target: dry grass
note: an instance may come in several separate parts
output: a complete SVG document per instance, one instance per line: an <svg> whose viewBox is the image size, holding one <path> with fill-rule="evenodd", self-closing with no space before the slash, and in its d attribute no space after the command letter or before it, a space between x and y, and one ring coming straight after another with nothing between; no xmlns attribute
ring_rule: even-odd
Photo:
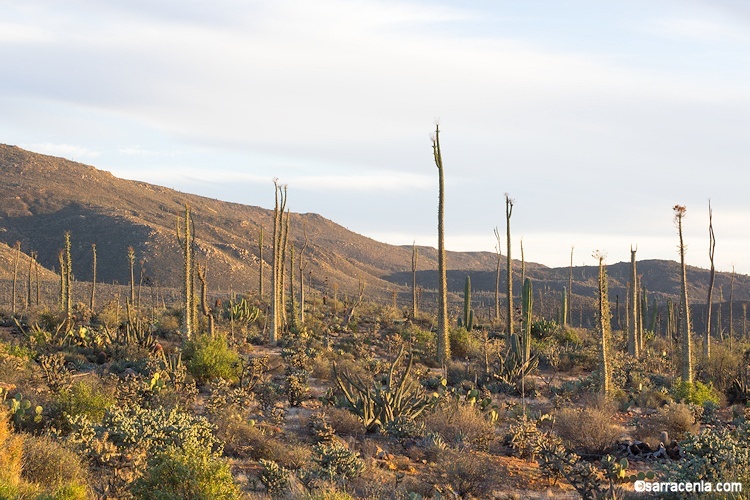
<svg viewBox="0 0 750 500"><path fill-rule="evenodd" d="M614 423L615 411L611 405L597 405L581 408L563 408L557 415L555 421L555 430L567 447L574 450L578 453L600 455L610 451L618 437L624 430L621 426Z"/></svg>
<svg viewBox="0 0 750 500"><path fill-rule="evenodd" d="M695 420L693 413L688 405L681 403L672 403L659 409L657 413L650 418L642 420L639 424L637 430L639 439L650 444L658 444L661 432L665 431L668 433L670 440L679 440L685 437L686 433L695 433L699 430L699 425Z"/></svg>
<svg viewBox="0 0 750 500"><path fill-rule="evenodd" d="M437 408L425 418L426 432L438 432L449 446L469 446L478 450L487 450L495 438L495 426L484 417L474 406L451 403Z"/></svg>
<svg viewBox="0 0 750 500"><path fill-rule="evenodd" d="M37 436L29 435L24 438L23 449L23 464L22 475L27 481L54 488L73 482L85 482L86 472L78 456L73 452L52 438L45 436Z"/></svg>
<svg viewBox="0 0 750 500"><path fill-rule="evenodd" d="M9 486L16 487L20 482L22 467L23 443L23 438L18 435L14 435L11 430L7 412L2 409L0 417L0 482L8 484Z"/></svg>

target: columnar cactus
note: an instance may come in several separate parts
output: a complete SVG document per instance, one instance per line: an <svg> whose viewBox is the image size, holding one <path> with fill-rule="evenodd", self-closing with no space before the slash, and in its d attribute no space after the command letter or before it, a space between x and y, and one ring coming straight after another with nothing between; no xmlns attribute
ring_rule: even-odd
<svg viewBox="0 0 750 500"><path fill-rule="evenodd" d="M438 275L439 280L438 309L437 354L438 361L441 365L445 365L450 359L450 347L448 326L448 312L446 254L444 240L444 173L442 157L439 138L439 127L437 124L432 140L433 154L439 177L438 233Z"/></svg>
<svg viewBox="0 0 750 500"><path fill-rule="evenodd" d="M190 206L186 202L184 220L177 216L176 232L177 238L182 250L183 258L183 332L187 340L192 338L196 317L196 313L194 287L194 265L193 260L195 236L194 233L194 223L192 217Z"/></svg>
<svg viewBox="0 0 750 500"><path fill-rule="evenodd" d="M610 393L611 379L611 370L608 358L608 346L611 335L611 315L608 294L608 282L604 263L605 255L597 251L593 256L599 260L598 297L598 328L600 335L600 343L599 347L600 361L600 389L602 393L606 395Z"/></svg>
<svg viewBox="0 0 750 500"><path fill-rule="evenodd" d="M510 226L510 221L512 214L514 200L510 198L509 194L505 192L506 212L506 232L507 254L507 287L506 291L507 295L507 331L509 339L514 334L513 308L513 290L512 285L513 277L511 251Z"/></svg>
<svg viewBox="0 0 750 500"><path fill-rule="evenodd" d="M628 354L632 357L639 357L638 328L638 296L636 258L637 246L635 249L631 246L630 286L629 286L627 303L628 317L627 325L628 333Z"/></svg>
<svg viewBox="0 0 750 500"><path fill-rule="evenodd" d="M19 267L21 248L21 241L16 241L15 251L14 268L12 284L12 306L11 311L14 316L16 313L16 299L17 295L16 293L17 287L18 265Z"/></svg>
<svg viewBox="0 0 750 500"><path fill-rule="evenodd" d="M284 212L286 211L287 185L278 185L278 180L274 179L275 196L274 217L274 224L272 237L273 241L272 291L272 322L269 336L269 340L272 345L276 343L283 327L283 305L284 301L283 286L284 248L286 240L285 233L289 226L284 224Z"/></svg>
<svg viewBox="0 0 750 500"><path fill-rule="evenodd" d="M531 355L531 335L532 327L533 289L531 280L527 278L523 282L522 297L522 333L521 337L522 359L524 363L530 359Z"/></svg>
<svg viewBox="0 0 750 500"><path fill-rule="evenodd" d="M679 249L681 265L681 300L680 307L681 311L680 320L680 332L682 343L682 353L681 373L683 381L693 383L692 347L691 340L691 326L689 304L687 289L687 277L685 257L685 247L682 230L682 220L685 214L686 210L685 206L675 205L673 209L679 237Z"/></svg>
<svg viewBox="0 0 750 500"><path fill-rule="evenodd" d="M92 280L90 300L90 308L92 312L95 310L95 295L96 289L97 267L97 261L96 244L92 243Z"/></svg>
<svg viewBox="0 0 750 500"><path fill-rule="evenodd" d="M463 326L469 331L473 330L474 316L474 312L471 306L471 283L470 276L466 276L464 296L464 308L463 317L459 319L459 326Z"/></svg>
<svg viewBox="0 0 750 500"><path fill-rule="evenodd" d="M71 246L71 236L70 231L65 231L65 240L63 257L64 267L64 274L63 279L65 291L64 292L64 307L66 318L69 323L72 319L72 269Z"/></svg>
<svg viewBox="0 0 750 500"><path fill-rule="evenodd" d="M215 331L215 315L213 310L209 306L207 294L207 263L204 264L196 263L197 275L201 286L200 295L200 301L201 313L207 318L208 324L208 333L213 339Z"/></svg>
<svg viewBox="0 0 750 500"><path fill-rule="evenodd" d="M259 249L259 271L258 294L259 298L263 297L264 290L263 285L264 266L263 253L263 245L264 229L262 225L260 225L259 228L258 251Z"/></svg>
<svg viewBox="0 0 750 500"><path fill-rule="evenodd" d="M563 287L561 299L562 301L560 312L560 315L558 323L562 326L567 326L568 318L568 297L567 288Z"/></svg>
<svg viewBox="0 0 750 500"><path fill-rule="evenodd" d="M708 294L707 298L706 315L704 338L704 355L706 358L710 358L711 352L711 333L712 311L712 299L715 280L715 270L714 259L716 242L712 222L712 210L710 200L709 201L709 250L710 268Z"/></svg>

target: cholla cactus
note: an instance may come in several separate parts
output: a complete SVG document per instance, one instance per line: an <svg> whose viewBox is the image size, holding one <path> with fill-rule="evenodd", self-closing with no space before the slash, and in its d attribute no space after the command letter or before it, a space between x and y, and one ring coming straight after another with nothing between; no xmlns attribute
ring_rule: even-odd
<svg viewBox="0 0 750 500"><path fill-rule="evenodd" d="M289 477L291 472L272 460L259 459L259 463L263 468L259 477L260 481L266 488L269 494L275 496L282 494L288 487L290 482Z"/></svg>

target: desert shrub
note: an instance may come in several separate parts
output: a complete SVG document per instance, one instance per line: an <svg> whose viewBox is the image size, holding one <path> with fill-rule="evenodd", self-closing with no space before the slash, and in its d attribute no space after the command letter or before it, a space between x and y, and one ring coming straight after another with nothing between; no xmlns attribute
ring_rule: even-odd
<svg viewBox="0 0 750 500"><path fill-rule="evenodd" d="M16 435L12 432L8 414L4 409L0 408L0 498L13 498L20 480L22 468L23 440L22 436Z"/></svg>
<svg viewBox="0 0 750 500"><path fill-rule="evenodd" d="M187 343L184 352L188 369L200 384L216 378L220 378L236 382L239 376L240 362L239 355L229 347L225 337L218 335L213 338L207 335L202 335Z"/></svg>
<svg viewBox="0 0 750 500"><path fill-rule="evenodd" d="M167 309L159 315L156 325L156 332L162 335L178 331L180 326L180 311L172 309Z"/></svg>
<svg viewBox="0 0 750 500"><path fill-rule="evenodd" d="M354 497L348 493L339 489L334 485L325 485L320 488L315 490L306 497L307 500L354 500Z"/></svg>
<svg viewBox="0 0 750 500"><path fill-rule="evenodd" d="M725 345L720 343L716 343L711 346L711 355L708 359L704 356L700 357L696 367L696 374L700 379L712 381L715 385L716 389L722 392L726 392L740 372L743 366L743 354L742 350L737 348L731 349Z"/></svg>
<svg viewBox="0 0 750 500"><path fill-rule="evenodd" d="M23 448L23 462L22 477L29 482L36 483L55 489L70 484L85 484L86 471L82 465L79 458L74 452L52 438L47 436L38 436L28 435L24 437Z"/></svg>
<svg viewBox="0 0 750 500"><path fill-rule="evenodd" d="M557 331L559 327L556 321L543 319L532 322L532 336L537 339L545 339L550 337Z"/></svg>
<svg viewBox="0 0 750 500"><path fill-rule="evenodd" d="M149 460L148 467L143 476L132 485L131 492L135 498L167 500L177 498L210 499L232 499L239 498L239 491L233 480L228 464L207 449L195 448L188 450L171 447L166 450L158 453Z"/></svg>
<svg viewBox="0 0 750 500"><path fill-rule="evenodd" d="M425 436L425 427L423 423L403 416L399 416L385 424L383 431L389 436L401 440L419 438Z"/></svg>
<svg viewBox="0 0 750 500"><path fill-rule="evenodd" d="M452 447L469 446L478 450L486 450L495 438L495 427L475 405L463 404L456 401L451 401L440 405L432 412L425 417L426 432L438 432L446 442Z"/></svg>
<svg viewBox="0 0 750 500"><path fill-rule="evenodd" d="M58 412L72 416L83 415L93 421L99 421L104 417L105 411L115 403L114 391L112 387L108 387L104 385L97 379L91 380L81 380L74 384L67 390L61 391L56 397L54 403Z"/></svg>
<svg viewBox="0 0 750 500"><path fill-rule="evenodd" d="M721 394L714 388L712 383L704 384L700 381L690 382L677 379L671 388L671 392L676 401L680 401L686 403L691 403L702 407L708 400L718 405L721 405Z"/></svg>
<svg viewBox="0 0 750 500"><path fill-rule="evenodd" d="M331 359L326 355L330 351L326 351L321 355L317 356L311 361L310 368L310 375L321 380L330 380L332 375L332 366Z"/></svg>
<svg viewBox="0 0 750 500"><path fill-rule="evenodd" d="M582 344L582 340L578 333L575 329L568 327L559 327L554 333L554 339L561 345L570 344L576 346Z"/></svg>
<svg viewBox="0 0 750 500"><path fill-rule="evenodd" d="M444 450L448 449L447 445L441 435L436 432L430 432L421 439L419 443L420 448L424 451L425 457L428 461L435 461Z"/></svg>
<svg viewBox="0 0 750 500"><path fill-rule="evenodd" d="M64 500L76 500L90 498L85 483L85 473L76 455L50 438L13 434L9 425L7 413L3 410L0 419L0 498L5 499L28 498L48 498Z"/></svg>
<svg viewBox="0 0 750 500"><path fill-rule="evenodd" d="M421 328L417 325L409 323L404 327L400 334L405 341L409 342L412 347L412 353L420 362L429 363L435 363L435 358L434 353L436 348L435 345L435 335L430 330Z"/></svg>
<svg viewBox="0 0 750 500"><path fill-rule="evenodd" d="M461 498L473 497L482 498L488 494L492 486L491 478L493 474L487 474L488 469L488 465L485 457L480 457L472 453L454 451L443 454L440 461L440 466L445 472L448 481L452 487Z"/></svg>
<svg viewBox="0 0 750 500"><path fill-rule="evenodd" d="M479 341L474 337L473 332L469 332L465 328L461 327L462 328L454 328L450 330L449 335L451 354L454 358L461 359L475 355L480 349Z"/></svg>
<svg viewBox="0 0 750 500"><path fill-rule="evenodd" d="M640 438L644 440L648 438L653 439L661 434L665 430L672 439L681 440L689 433L695 433L699 430L699 425L696 421L694 413L689 406L683 403L671 403L659 409L656 414L647 419L640 420L637 427Z"/></svg>
<svg viewBox="0 0 750 500"><path fill-rule="evenodd" d="M641 408L651 408L656 409L672 402L672 398L667 389L663 387L655 388L649 388L647 387L639 390L634 388L627 389L619 399L619 406L622 411L626 411L629 408L634 405Z"/></svg>
<svg viewBox="0 0 750 500"><path fill-rule="evenodd" d="M365 431L361 421L352 413L342 408L330 407L325 409L330 424L338 436L350 436L359 437L364 435Z"/></svg>
<svg viewBox="0 0 750 500"><path fill-rule="evenodd" d="M215 419L217 427L216 435L224 444L224 452L227 456L241 458L252 458L257 459L266 457L272 454L266 450L266 444L267 438L254 422L249 422L236 418Z"/></svg>
<svg viewBox="0 0 750 500"><path fill-rule="evenodd" d="M524 414L518 417L515 421L511 423L506 439L507 443L513 451L513 455L531 462L535 460L545 444L551 442L560 442L559 438L555 435L541 430L538 425L542 419L534 419L530 418ZM547 414L544 419L550 418Z"/></svg>
<svg viewBox="0 0 750 500"><path fill-rule="evenodd" d="M218 423L217 437L224 443L224 451L227 456L257 460L270 460L278 463L285 468L298 469L309 461L310 453L309 449L281 436L277 436L269 428L250 422L233 419Z"/></svg>
<svg viewBox="0 0 750 500"><path fill-rule="evenodd" d="M555 420L555 430L568 448L574 450L578 453L600 455L605 453L612 447L622 430L620 426L613 423L614 409L609 406L593 406L582 408L565 408L559 411Z"/></svg>

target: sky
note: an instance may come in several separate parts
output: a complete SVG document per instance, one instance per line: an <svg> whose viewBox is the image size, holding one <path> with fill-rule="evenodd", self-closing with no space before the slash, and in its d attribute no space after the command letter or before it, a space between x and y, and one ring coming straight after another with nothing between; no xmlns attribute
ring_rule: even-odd
<svg viewBox="0 0 750 500"><path fill-rule="evenodd" d="M574 265L594 265L593 251L603 251L609 264L629 260L631 246L638 248L638 259L679 259L672 206L688 207L683 223L688 264L708 268L708 201L713 207L717 270L750 273L750 168L750 4L742 0L548 0L468 0L462 1L310 0L70 0L0 1L0 142L93 165L120 177L145 181L218 199L273 208L273 178L288 185L290 210L318 213L354 231L388 243L437 246L438 173L432 157L431 135L439 122L446 184L446 238L448 250L496 251L495 226L505 232L505 192L515 201L511 221L513 256L519 258L522 239L525 259L551 266L568 266L572 247Z"/></svg>

